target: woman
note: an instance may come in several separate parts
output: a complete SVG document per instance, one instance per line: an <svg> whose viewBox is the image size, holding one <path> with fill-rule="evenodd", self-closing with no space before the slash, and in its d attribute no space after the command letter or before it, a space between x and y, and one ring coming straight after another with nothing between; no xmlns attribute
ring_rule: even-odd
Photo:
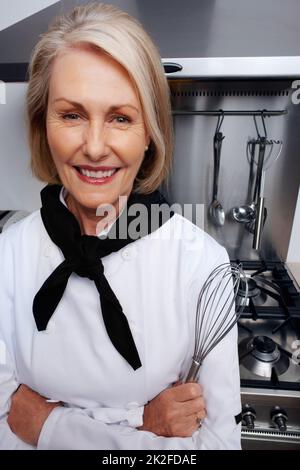
<svg viewBox="0 0 300 470"><path fill-rule="evenodd" d="M200 384L179 382L189 365L192 356L197 298L202 284L213 268L228 259L226 251L207 235L183 217L171 212L155 224L151 210L154 206L160 210L166 202L157 190L169 173L172 148L171 116L168 87L156 48L137 20L110 6L95 3L76 8L68 15L57 19L38 43L31 58L27 99L28 124L33 173L48 184L42 191L42 208L8 229L0 237L1 280L0 285L0 334L6 348L6 359L0 370L0 447L6 449L240 449L240 430L236 417L240 411L240 400L236 328L209 354L201 369ZM130 211L136 203L145 206L148 212L140 224L147 229L136 237L128 236L130 223L135 221ZM120 237L120 227L125 224L126 237ZM115 229L119 235L110 237Z"/></svg>

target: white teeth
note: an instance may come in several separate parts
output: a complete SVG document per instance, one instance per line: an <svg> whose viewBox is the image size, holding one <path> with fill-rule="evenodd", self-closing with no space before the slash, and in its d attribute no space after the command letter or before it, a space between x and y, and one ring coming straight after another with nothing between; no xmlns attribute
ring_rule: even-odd
<svg viewBox="0 0 300 470"><path fill-rule="evenodd" d="M116 171L116 169L109 170L105 171L92 171L79 168L80 173L85 176L93 178L103 178L112 176Z"/></svg>

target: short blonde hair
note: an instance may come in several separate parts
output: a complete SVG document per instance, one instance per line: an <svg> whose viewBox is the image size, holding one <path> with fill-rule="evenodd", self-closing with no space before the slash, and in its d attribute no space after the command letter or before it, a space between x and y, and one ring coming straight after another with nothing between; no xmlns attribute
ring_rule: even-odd
<svg viewBox="0 0 300 470"><path fill-rule="evenodd" d="M56 17L49 27L47 32L43 34L33 50L29 66L29 80L26 99L26 116L29 144L31 155L31 167L34 175L39 179L48 183L61 183L54 164L48 144L46 134L46 116L48 100L49 84L51 73L51 65L58 54L71 47L79 47L86 44L109 55L121 65L128 73L137 91L143 111L146 130L151 140L150 144L134 184L134 192L149 193L157 189L169 174L173 149L173 136L170 97L170 92L158 51L147 33L138 21L126 13L113 6L94 2L86 5L75 7L69 14Z"/></svg>

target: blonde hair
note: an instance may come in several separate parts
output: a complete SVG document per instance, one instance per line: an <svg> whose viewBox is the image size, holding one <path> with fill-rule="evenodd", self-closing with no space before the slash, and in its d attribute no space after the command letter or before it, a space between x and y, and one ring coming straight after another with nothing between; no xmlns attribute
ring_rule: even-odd
<svg viewBox="0 0 300 470"><path fill-rule="evenodd" d="M146 130L151 140L150 144L134 184L134 192L147 193L154 191L166 178L169 174L173 149L173 134L169 87L164 72L158 51L149 36L138 21L126 13L113 6L94 2L86 5L75 7L70 13L56 17L49 27L47 32L43 34L33 50L28 70L29 78L26 100L26 105L28 138L31 155L31 167L34 175L39 179L48 183L61 183L55 167L47 141L46 132L46 116L51 66L56 56L66 49L86 44L109 55L121 65L128 73L137 91L143 111Z"/></svg>

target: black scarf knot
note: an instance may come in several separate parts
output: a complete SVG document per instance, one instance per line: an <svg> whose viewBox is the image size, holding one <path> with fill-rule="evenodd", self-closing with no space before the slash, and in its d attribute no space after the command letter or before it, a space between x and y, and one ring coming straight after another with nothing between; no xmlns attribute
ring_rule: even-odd
<svg viewBox="0 0 300 470"><path fill-rule="evenodd" d="M135 343L131 333L128 321L116 296L105 277L102 258L136 240L130 238L127 231L127 238L98 238L97 236L81 235L79 224L73 214L60 201L59 197L62 187L58 185L48 185L41 192L42 203L41 216L46 230L52 241L61 249L65 259L46 280L36 295L33 302L33 312L38 330L45 330L63 295L70 277L73 272L82 277L86 277L94 282L99 294L104 324L109 338L116 349L131 366L134 370L140 367L141 363ZM160 217L155 219L156 227L151 224L152 204L158 207L162 204L166 205L166 201L159 192L156 191L148 195L139 195L131 194L127 202L127 206L115 223L117 231L112 232L118 234L118 227L121 220L127 222L127 227L134 220L135 216L129 216L129 210L130 206L137 203L143 204L147 207L148 221L148 233L160 227L163 223ZM169 217L174 213L170 212Z"/></svg>
<svg viewBox="0 0 300 470"><path fill-rule="evenodd" d="M78 240L77 244L74 248L74 255L72 256L73 262L71 261L74 267L73 271L78 275L82 277L86 277L93 281L98 277L104 273L104 267L101 258L105 255L99 248L99 240L97 237L93 236L82 235Z"/></svg>
<svg viewBox="0 0 300 470"><path fill-rule="evenodd" d="M104 268L103 264L100 259L98 261L92 260L86 260L85 259L83 263L76 263L74 268L73 270L78 276L82 277L86 277L92 281L95 281L99 276L104 274Z"/></svg>

